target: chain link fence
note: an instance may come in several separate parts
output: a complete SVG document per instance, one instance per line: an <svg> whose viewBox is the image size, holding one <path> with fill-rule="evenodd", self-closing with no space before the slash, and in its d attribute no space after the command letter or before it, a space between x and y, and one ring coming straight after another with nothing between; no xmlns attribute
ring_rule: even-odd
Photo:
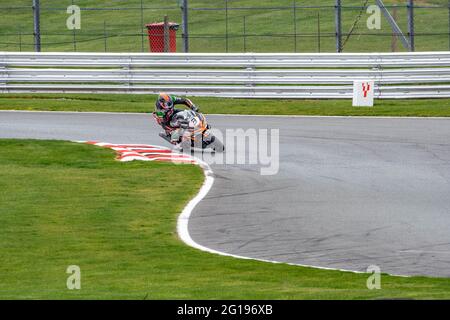
<svg viewBox="0 0 450 320"><path fill-rule="evenodd" d="M322 0L318 1L296 0L187 0L187 7L184 0L39 0L39 36L35 28L36 8L33 4L37 0L0 0L0 51L35 51L37 38L40 37L40 51L146 52L150 50L146 24L163 21L166 14L170 21L181 25L176 35L177 51L204 52L335 52L339 47L343 52L406 51L410 49L403 41L412 41L416 51L442 51L450 49L450 0L382 0L391 21L383 10L377 10L378 0ZM398 30L391 26L394 20ZM409 17L413 17L413 30ZM337 29L338 21L342 27Z"/></svg>

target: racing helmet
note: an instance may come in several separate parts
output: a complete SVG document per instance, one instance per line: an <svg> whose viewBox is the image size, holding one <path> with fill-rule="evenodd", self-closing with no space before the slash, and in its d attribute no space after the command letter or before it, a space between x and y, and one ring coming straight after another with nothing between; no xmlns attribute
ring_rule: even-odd
<svg viewBox="0 0 450 320"><path fill-rule="evenodd" d="M167 117L173 114L174 104L173 100L171 96L165 93L160 93L157 99L155 107L156 115L161 118Z"/></svg>

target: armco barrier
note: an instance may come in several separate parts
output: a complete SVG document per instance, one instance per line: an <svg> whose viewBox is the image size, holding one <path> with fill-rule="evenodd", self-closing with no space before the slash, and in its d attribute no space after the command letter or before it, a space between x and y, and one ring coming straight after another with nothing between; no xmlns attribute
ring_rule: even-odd
<svg viewBox="0 0 450 320"><path fill-rule="evenodd" d="M375 84L375 98L421 98L450 97L450 52L393 53L351 54L152 54L108 53L64 53L0 52L0 92L5 93L32 92L60 93L132 93L153 94L164 90L172 93L196 96L262 98L280 97L291 98L352 98L352 84L354 80L373 80Z"/></svg>

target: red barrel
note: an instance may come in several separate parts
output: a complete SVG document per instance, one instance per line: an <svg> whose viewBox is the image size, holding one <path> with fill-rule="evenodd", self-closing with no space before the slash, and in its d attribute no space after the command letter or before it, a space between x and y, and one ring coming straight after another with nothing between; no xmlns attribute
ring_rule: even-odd
<svg viewBox="0 0 450 320"><path fill-rule="evenodd" d="M159 23L154 23L145 25L148 31L148 35L150 47L150 52L164 52L164 21ZM169 22L169 52L176 52L177 48L176 43L176 33L179 28L179 24L173 22Z"/></svg>

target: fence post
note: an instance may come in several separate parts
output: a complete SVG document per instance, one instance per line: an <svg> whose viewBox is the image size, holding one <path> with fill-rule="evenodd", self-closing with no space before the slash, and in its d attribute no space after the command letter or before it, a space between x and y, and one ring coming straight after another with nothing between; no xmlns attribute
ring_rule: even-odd
<svg viewBox="0 0 450 320"><path fill-rule="evenodd" d="M244 48L244 52L245 54L247 50L246 49L246 16L244 16L243 19L243 42Z"/></svg>
<svg viewBox="0 0 450 320"><path fill-rule="evenodd" d="M75 28L72 29L73 37L73 49L75 53L77 51L76 38L76 33ZM71 1L72 5L74 5L74 0Z"/></svg>
<svg viewBox="0 0 450 320"><path fill-rule="evenodd" d="M182 0L181 4L182 16L182 35L184 51L186 53L190 52L189 51L189 41L188 22L188 0Z"/></svg>
<svg viewBox="0 0 450 320"><path fill-rule="evenodd" d="M77 51L76 38L76 34L75 30L76 29L72 30L73 36L73 49L75 53Z"/></svg>
<svg viewBox="0 0 450 320"><path fill-rule="evenodd" d="M226 51L228 54L228 0L225 0L225 18L226 22L225 20L226 36L225 34L226 38Z"/></svg>
<svg viewBox="0 0 450 320"><path fill-rule="evenodd" d="M107 34L106 27L106 23L105 19L103 25L104 41L104 52L107 52Z"/></svg>
<svg viewBox="0 0 450 320"><path fill-rule="evenodd" d="M33 0L33 5L32 5L34 21L34 43L36 53L41 51L41 45L40 24L40 5L39 0Z"/></svg>
<svg viewBox="0 0 450 320"><path fill-rule="evenodd" d="M164 17L164 52L167 53L169 52L169 24L168 17L166 14Z"/></svg>
<svg viewBox="0 0 450 320"><path fill-rule="evenodd" d="M335 5L335 20L336 46L336 50L338 53L342 52L342 19L341 4L341 0L336 0Z"/></svg>
<svg viewBox="0 0 450 320"><path fill-rule="evenodd" d="M319 10L317 17L317 25L318 41L318 51L320 54L321 50L321 31L320 20L321 22L320 17L320 12Z"/></svg>
<svg viewBox="0 0 450 320"><path fill-rule="evenodd" d="M410 47L410 51L413 52L415 51L415 34L414 15L414 0L408 0L407 9L408 7L408 30Z"/></svg>
<svg viewBox="0 0 450 320"><path fill-rule="evenodd" d="M144 22L144 11L143 0L141 0L140 3L140 10L141 28L141 52L144 52L145 32L144 27L145 29ZM105 51L106 53L106 50Z"/></svg>
<svg viewBox="0 0 450 320"><path fill-rule="evenodd" d="M297 19L296 4L296 0L293 0L293 7L294 25L294 52L297 52Z"/></svg>

